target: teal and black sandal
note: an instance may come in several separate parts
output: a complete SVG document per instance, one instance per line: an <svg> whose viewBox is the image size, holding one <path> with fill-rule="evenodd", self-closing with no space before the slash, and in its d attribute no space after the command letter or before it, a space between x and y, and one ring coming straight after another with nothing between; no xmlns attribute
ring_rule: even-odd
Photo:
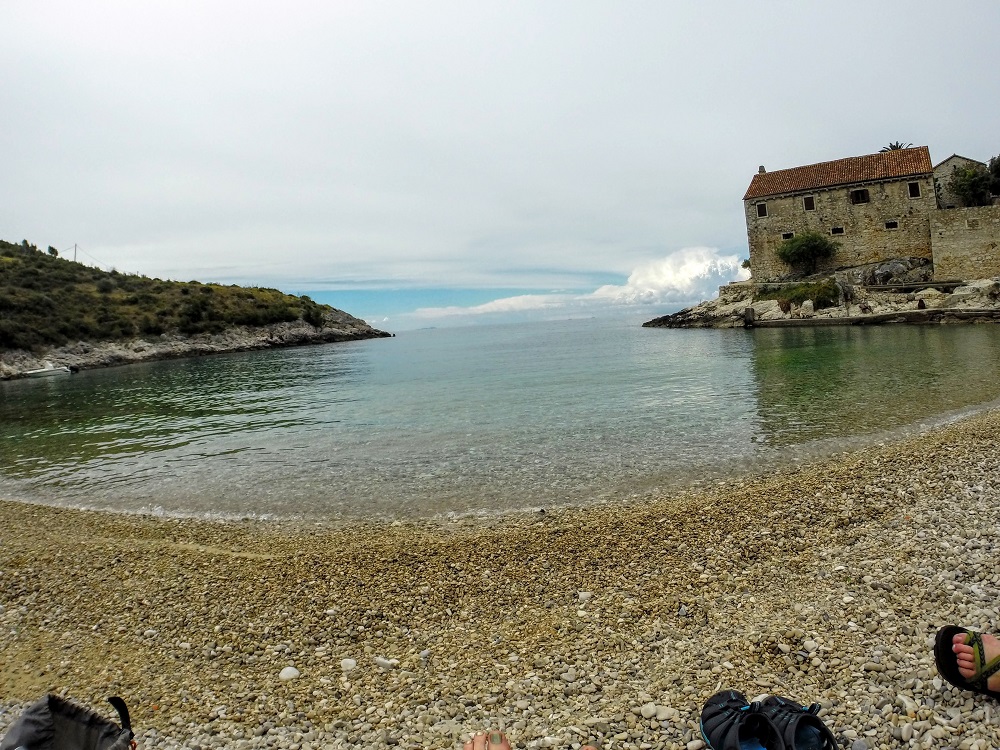
<svg viewBox="0 0 1000 750"><path fill-rule="evenodd" d="M985 658L985 650L981 633L956 626L949 625L939 629L936 636L934 652L937 669L943 678L960 689L966 690L1000 700L1000 692L988 689L988 681L991 676L1000 672L1000 654L988 662ZM964 635L966 644L972 647L977 671L973 678L967 679L959 672L953 647L954 643L954 636L960 634Z"/></svg>
<svg viewBox="0 0 1000 750"><path fill-rule="evenodd" d="M704 705L701 716L701 730L705 741L712 750L785 750L785 746L776 728L761 711L761 703L750 704L742 693L734 690L727 690L714 694Z"/></svg>
<svg viewBox="0 0 1000 750"><path fill-rule="evenodd" d="M761 711L778 730L785 745L790 750L837 750L838 745L832 732L818 716L820 705L816 703L807 706L779 696L768 696L761 704Z"/></svg>

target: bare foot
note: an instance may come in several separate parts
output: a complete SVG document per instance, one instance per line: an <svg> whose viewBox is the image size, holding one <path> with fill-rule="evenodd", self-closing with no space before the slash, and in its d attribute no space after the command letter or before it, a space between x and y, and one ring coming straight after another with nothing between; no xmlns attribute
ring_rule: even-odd
<svg viewBox="0 0 1000 750"><path fill-rule="evenodd" d="M479 732L463 745L463 750L511 750L511 746L505 735L498 730L493 729L488 732ZM580 749L582 750L598 750L594 746L588 745Z"/></svg>
<svg viewBox="0 0 1000 750"><path fill-rule="evenodd" d="M956 659L959 672L965 679L970 680L975 679L978 673L973 646L965 643L966 635L959 633L954 636L952 648L956 655ZM1000 655L1000 640L989 634L981 633L984 653L984 663L988 664ZM989 678L987 684L988 689L995 691L1000 691L1000 671Z"/></svg>
<svg viewBox="0 0 1000 750"><path fill-rule="evenodd" d="M475 735L467 742L463 746L464 750L511 750L511 746L503 733L498 730L491 730L488 732L480 732Z"/></svg>

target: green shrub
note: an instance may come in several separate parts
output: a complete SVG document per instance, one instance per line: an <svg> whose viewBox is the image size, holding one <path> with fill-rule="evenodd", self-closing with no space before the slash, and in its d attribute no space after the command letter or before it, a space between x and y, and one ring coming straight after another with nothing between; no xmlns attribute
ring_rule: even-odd
<svg viewBox="0 0 1000 750"><path fill-rule="evenodd" d="M307 304L302 313L302 320L316 328L322 328L325 322L325 316L321 308L310 300L310 304Z"/></svg>
<svg viewBox="0 0 1000 750"><path fill-rule="evenodd" d="M956 166L948 183L950 191L962 201L963 205L968 207L987 206L991 204L991 184L993 177L989 169L976 165L967 165L965 166Z"/></svg>
<svg viewBox="0 0 1000 750"><path fill-rule="evenodd" d="M840 245L824 235L814 231L805 231L781 243L776 252L777 256L784 263L808 274L814 273L819 261L833 256Z"/></svg>
<svg viewBox="0 0 1000 750"><path fill-rule="evenodd" d="M840 288L833 278L829 278L822 281L789 285L775 289L759 292L755 297L760 300L774 299L783 302L800 305L807 300L812 300L815 310L837 306L840 302Z"/></svg>

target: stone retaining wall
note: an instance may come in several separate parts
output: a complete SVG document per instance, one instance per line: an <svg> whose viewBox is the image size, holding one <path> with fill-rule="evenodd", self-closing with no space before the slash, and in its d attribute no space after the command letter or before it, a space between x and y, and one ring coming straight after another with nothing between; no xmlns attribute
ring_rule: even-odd
<svg viewBox="0 0 1000 750"><path fill-rule="evenodd" d="M933 211L930 218L931 241L935 279L970 279L1000 276L1000 206L961 208Z"/></svg>

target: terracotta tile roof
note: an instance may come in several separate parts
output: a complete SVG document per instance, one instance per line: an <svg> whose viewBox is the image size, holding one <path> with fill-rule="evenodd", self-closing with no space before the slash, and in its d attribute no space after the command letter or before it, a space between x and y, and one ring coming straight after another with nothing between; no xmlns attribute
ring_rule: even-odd
<svg viewBox="0 0 1000 750"><path fill-rule="evenodd" d="M747 200L780 194L793 193L856 183L929 174L933 172L928 147L922 146L914 148L900 149L770 172L761 173L754 176L744 197Z"/></svg>

